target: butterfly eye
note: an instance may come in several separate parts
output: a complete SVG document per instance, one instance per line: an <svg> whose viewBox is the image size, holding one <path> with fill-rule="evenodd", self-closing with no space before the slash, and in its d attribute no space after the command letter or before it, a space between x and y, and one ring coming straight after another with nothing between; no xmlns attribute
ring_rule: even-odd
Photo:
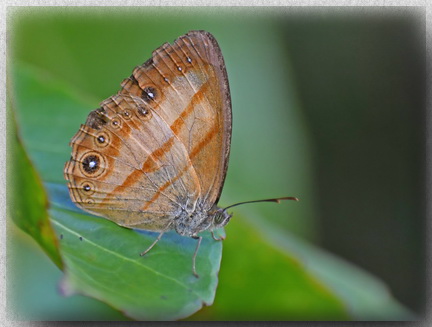
<svg viewBox="0 0 432 327"><path fill-rule="evenodd" d="M220 213L216 214L216 215L214 220L216 225L218 225L222 223L224 219L224 216Z"/></svg>

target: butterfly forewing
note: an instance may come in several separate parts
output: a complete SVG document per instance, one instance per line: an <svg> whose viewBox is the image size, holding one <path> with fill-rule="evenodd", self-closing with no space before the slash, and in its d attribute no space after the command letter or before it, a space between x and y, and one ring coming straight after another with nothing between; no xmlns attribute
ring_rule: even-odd
<svg viewBox="0 0 432 327"><path fill-rule="evenodd" d="M174 133L186 147L191 161L200 181L203 200L211 206L217 201L220 195L226 172L229 154L231 133L231 108L229 88L224 62L219 46L211 34L201 31L193 31L179 38L171 45L167 43L153 52L153 57L143 65L136 68L130 78L124 81L122 92L136 95L145 94L150 91L153 96L150 101L155 103L155 107ZM162 95L155 86L161 86L164 90Z"/></svg>
<svg viewBox="0 0 432 327"><path fill-rule="evenodd" d="M135 68L132 75L122 83L122 90L116 95L102 102L100 108L90 113L85 124L71 140L72 157L65 167L65 173L72 200L84 210L107 218L127 227L162 231L170 228L172 221L182 209L193 210L199 200L210 209L219 198L227 167L231 133L231 109L229 91L225 68L219 47L213 37L207 32L193 31L177 39L173 45L165 44L153 52L152 58L142 65Z"/></svg>

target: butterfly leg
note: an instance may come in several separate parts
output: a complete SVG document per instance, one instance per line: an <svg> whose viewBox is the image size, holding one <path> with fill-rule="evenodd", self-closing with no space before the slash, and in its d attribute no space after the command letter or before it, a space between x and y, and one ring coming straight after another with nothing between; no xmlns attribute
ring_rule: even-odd
<svg viewBox="0 0 432 327"><path fill-rule="evenodd" d="M198 240L198 242L193 256L192 263L192 269L193 275L197 278L199 278L199 276L196 271L196 258L198 251L199 248L203 237L195 235L191 237Z"/></svg>
<svg viewBox="0 0 432 327"><path fill-rule="evenodd" d="M220 237L216 237L213 231L211 231L212 238L216 241L220 241L225 240L225 237L221 236Z"/></svg>
<svg viewBox="0 0 432 327"><path fill-rule="evenodd" d="M139 256L143 256L151 250L154 246L161 238L164 233L165 232L161 232L154 242L143 252L139 254L141 255Z"/></svg>

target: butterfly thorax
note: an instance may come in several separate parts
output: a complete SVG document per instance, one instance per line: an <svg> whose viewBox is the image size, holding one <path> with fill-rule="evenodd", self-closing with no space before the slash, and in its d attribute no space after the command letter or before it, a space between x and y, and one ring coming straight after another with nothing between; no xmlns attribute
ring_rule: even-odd
<svg viewBox="0 0 432 327"><path fill-rule="evenodd" d="M183 208L174 220L174 226L173 226L177 233L183 236L188 236L190 237L195 236L199 233L206 230L211 230L225 226L229 221L231 217L225 210L214 205L210 210L204 208L198 205L191 213L184 209Z"/></svg>

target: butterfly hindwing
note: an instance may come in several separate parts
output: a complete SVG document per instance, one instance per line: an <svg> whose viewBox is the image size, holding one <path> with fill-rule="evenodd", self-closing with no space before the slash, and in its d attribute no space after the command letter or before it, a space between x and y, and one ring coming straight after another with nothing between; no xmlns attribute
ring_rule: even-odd
<svg viewBox="0 0 432 327"><path fill-rule="evenodd" d="M99 125L92 120L92 112L87 122L94 127L83 125L71 141L72 149L72 158L65 166L65 175L69 182L70 193L74 202L87 211L108 218L125 227L145 226L148 230L159 230L160 219L172 219L187 194L193 204L200 193L199 183L183 145L177 140L157 114L140 98L124 95L117 95L103 102L101 108L96 111L101 120ZM144 118L140 119L143 108L148 111Z"/></svg>

